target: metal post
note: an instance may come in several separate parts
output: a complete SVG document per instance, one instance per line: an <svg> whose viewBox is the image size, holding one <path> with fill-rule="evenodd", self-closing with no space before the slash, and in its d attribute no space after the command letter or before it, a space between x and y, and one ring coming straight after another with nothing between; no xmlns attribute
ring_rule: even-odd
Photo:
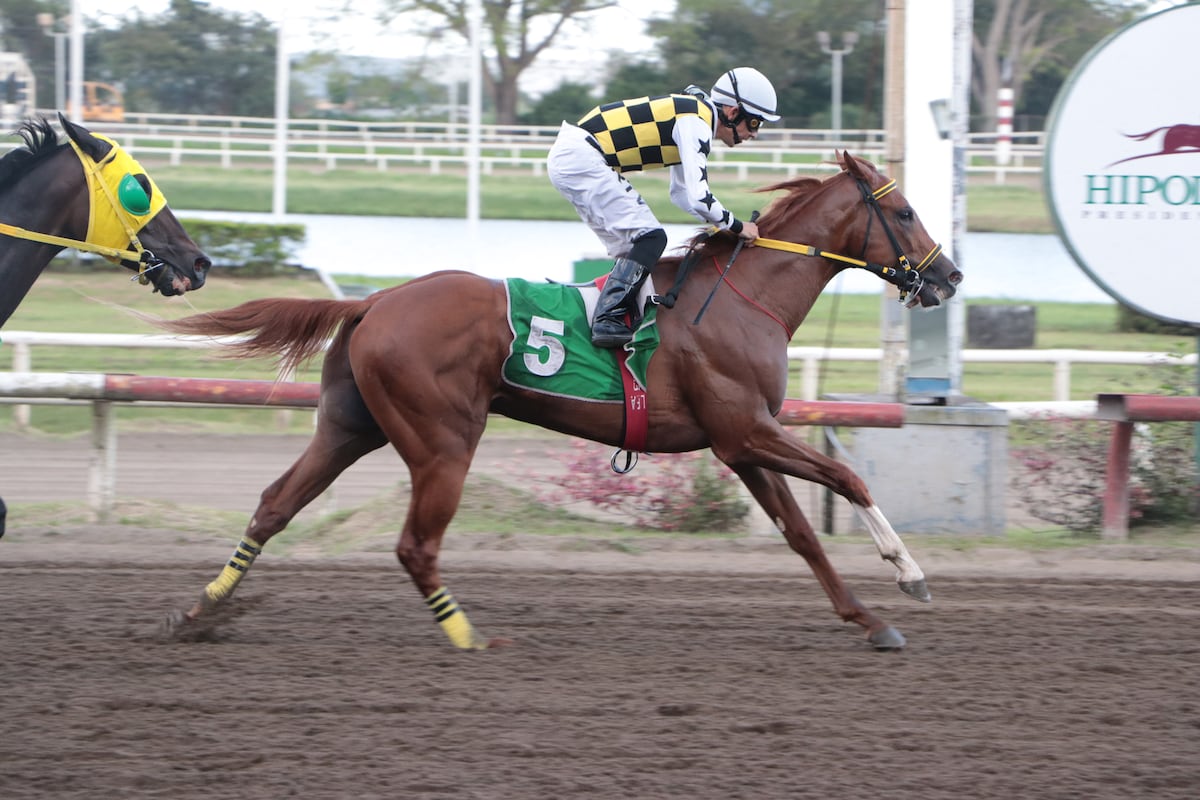
<svg viewBox="0 0 1200 800"><path fill-rule="evenodd" d="M51 13L44 12L37 15L37 22L46 35L53 37L55 46L55 108L60 111L65 110L65 71L66 67L65 50L66 39L69 33L56 30L56 26L61 22L68 21L69 18L58 19Z"/></svg>
<svg viewBox="0 0 1200 800"><path fill-rule="evenodd" d="M904 186L905 138L905 21L906 9L904 0L888 0L887 13L885 124L885 155L886 173L900 185ZM882 354L879 366L879 395L899 400L904 384L902 373L906 365L904 349L907 341L907 319L901 313L897 288L885 283L881 297L881 342Z"/></svg>
<svg viewBox="0 0 1200 800"><path fill-rule="evenodd" d="M841 130L842 126L842 108L843 58L852 52L858 39L858 34L854 32L844 32L842 38L842 48L838 49L832 48L830 34L824 30L816 34L823 53L831 55L832 61L831 102L831 115L832 135L834 143L840 143L842 138Z"/></svg>
<svg viewBox="0 0 1200 800"><path fill-rule="evenodd" d="M116 493L117 443L116 426L111 401L100 400L93 402L92 453L89 469L87 497L89 506L99 523L108 523L111 519Z"/></svg>
<svg viewBox="0 0 1200 800"><path fill-rule="evenodd" d="M286 216L287 196L287 154L290 68L286 48L286 25L288 13L285 5L281 4L277 33L277 44L275 86L275 128L272 213L276 220L281 220Z"/></svg>
<svg viewBox="0 0 1200 800"><path fill-rule="evenodd" d="M1131 440L1134 422L1128 421L1117 421L1114 425L1110 440L1103 506L1102 537L1107 540L1115 540L1122 541L1128 539L1129 501L1128 485L1129 473L1129 457Z"/></svg>
<svg viewBox="0 0 1200 800"><path fill-rule="evenodd" d="M84 22L81 6L81 0L71 0L71 8L69 20L70 38L69 63L69 79L68 88L71 122L83 123L84 87Z"/></svg>
<svg viewBox="0 0 1200 800"><path fill-rule="evenodd" d="M32 355L30 343L24 342L17 342L14 346L13 371L19 373L28 373L32 371L31 359ZM31 406L24 404L14 405L14 425L19 430L29 430L31 422Z"/></svg>

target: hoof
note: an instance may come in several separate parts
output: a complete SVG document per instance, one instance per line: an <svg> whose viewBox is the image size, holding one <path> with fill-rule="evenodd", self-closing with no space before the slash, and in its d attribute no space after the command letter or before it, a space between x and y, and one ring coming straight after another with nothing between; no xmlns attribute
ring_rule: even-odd
<svg viewBox="0 0 1200 800"><path fill-rule="evenodd" d="M169 612L161 622L157 631L157 640L165 642L176 641L180 638L181 634L188 626L191 620L183 611L174 610Z"/></svg>
<svg viewBox="0 0 1200 800"><path fill-rule="evenodd" d="M898 582L899 588L906 594L922 602L931 602L932 598L925 579L914 581L902 581Z"/></svg>
<svg viewBox="0 0 1200 800"><path fill-rule="evenodd" d="M891 626L888 626L880 630L869 634L868 640L875 649L880 651L895 650L902 649L906 644L906 639L900 632Z"/></svg>

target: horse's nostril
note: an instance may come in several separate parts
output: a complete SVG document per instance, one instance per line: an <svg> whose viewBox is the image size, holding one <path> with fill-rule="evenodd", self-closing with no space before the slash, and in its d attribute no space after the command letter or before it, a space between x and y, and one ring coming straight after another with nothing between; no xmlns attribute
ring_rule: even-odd
<svg viewBox="0 0 1200 800"><path fill-rule="evenodd" d="M953 285L958 285L962 281L963 277L962 273L956 270L948 276L948 281Z"/></svg>

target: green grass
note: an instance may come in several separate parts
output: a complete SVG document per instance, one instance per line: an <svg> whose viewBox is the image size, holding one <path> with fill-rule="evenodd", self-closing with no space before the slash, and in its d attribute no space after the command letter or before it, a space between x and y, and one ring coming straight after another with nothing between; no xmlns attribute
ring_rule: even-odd
<svg viewBox="0 0 1200 800"><path fill-rule="evenodd" d="M294 167L288 170L288 212L295 213L438 217L462 217L466 204L467 178L461 171L447 170L432 175L427 168L392 168L386 172L361 168L318 169L314 167ZM269 212L272 206L273 172L267 167L240 167L233 171L210 167L156 165L146 164L174 209ZM480 177L480 213L483 218L531 220L577 220L574 209L553 189L545 175L534 175L528 170L502 170ZM968 186L968 228L973 231L1039 233L1052 232L1052 225L1039 187L974 183ZM745 215L747 209L763 208L771 197L755 190L786 178L786 172L757 174L753 180L735 181L730 174L717 171L712 178L713 188L726 206ZM632 181L665 224L688 224L696 221L669 202L666 171L660 170L633 175Z"/></svg>
<svg viewBox="0 0 1200 800"><path fill-rule="evenodd" d="M246 279L219 270L203 290L178 298L163 298L128 280L123 270L108 268L92 273L49 272L43 275L5 329L76 332L155 333L154 327L133 313L174 317L204 310L226 308L258 296L326 297L326 288L313 277ZM80 371L192 377L274 379L274 365L266 360L229 360L209 351L58 347L37 346L33 352L33 369L44 372ZM1193 352L1195 343L1172 335L1116 332L1116 308L1110 304L1037 303L1037 348ZM251 431L269 427L304 433L311 430L311 413L227 408L182 410L117 404L118 425L196 430ZM822 296L792 342L798 346L879 347L881 300L877 295L827 295ZM1047 364L965 364L962 390L969 396L991 402L1052 399L1054 366ZM1104 391L1159 392L1165 384L1185 385L1191 376L1163 367L1077 364L1071 372L1072 399L1089 399ZM878 365L866 362L825 362L819 387L822 393L870 394L878 390ZM90 411L85 407L35 406L31 415L37 429L54 434L78 433L90 429ZM789 395L801 395L801 374L797 363L792 371ZM12 426L12 409L0 405L0 427ZM11 348L0 347L0 368L10 369ZM318 380L318 363L297 376L302 380ZM521 430L522 424L497 420L495 424Z"/></svg>
<svg viewBox="0 0 1200 800"><path fill-rule="evenodd" d="M314 277L244 279L226 270L217 271L203 290L180 298L161 298L129 280L123 271L105 268L91 273L46 272L6 327L10 330L155 333L154 328L130 312L170 317L232 306L249 299L268 296L327 297L327 291ZM423 170L293 169L288 173L291 212L440 216L461 216L465 203L466 177L455 173L432 175ZM90 371L197 377L274 378L273 364L265 361L233 361L199 351L36 347L33 358L37 371ZM1194 352L1194 343L1175 336L1115 332L1116 308L1113 304L1037 303L1037 348ZM232 170L155 165L149 168L175 208L265 211L270 207L272 176L269 168ZM881 300L878 295L837 295L823 294L793 341L798 346L879 347ZM542 176L513 171L481 176L482 212L485 217L576 220L575 213ZM987 229L1027 231L1049 226L1040 190L1026 186L974 184L968 188L969 217L990 220ZM1053 365L1014 364L968 365L964 367L963 392L985 401L1051 399ZM263 411L231 409L189 410L184 418L177 409L118 408L121 424L186 425L191 428L256 429L263 425ZM1161 369L1076 364L1072 371L1072 399L1089 399L1102 390L1155 391L1178 378L1165 378ZM828 362L822 367L821 393L872 393L878 389L878 366L872 363ZM55 434L86 430L90 424L86 408L35 407L34 425ZM693 221L669 203L665 172L634 176L639 188L667 223ZM736 207L761 207L766 198L751 191L783 175L740 184L715 177L725 202ZM276 415L291 430L308 430L310 414ZM388 279L345 276L343 282L382 287L395 282ZM789 395L800 396L799 366L792 374ZM11 419L11 412L0 406L0 425ZM297 377L315 381L316 366Z"/></svg>

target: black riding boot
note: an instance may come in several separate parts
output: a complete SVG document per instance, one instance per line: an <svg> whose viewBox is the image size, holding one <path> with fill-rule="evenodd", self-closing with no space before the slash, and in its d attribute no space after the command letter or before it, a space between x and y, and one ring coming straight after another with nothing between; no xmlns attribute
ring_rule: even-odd
<svg viewBox="0 0 1200 800"><path fill-rule="evenodd" d="M628 311L636 325L639 316L634 308L638 291L648 275L648 270L642 265L628 258L617 258L599 298L595 312L591 338L593 345L603 348L619 348L632 339L633 331L623 320Z"/></svg>
<svg viewBox="0 0 1200 800"><path fill-rule="evenodd" d="M0 499L0 538L3 537L5 530L7 509L2 499Z"/></svg>

